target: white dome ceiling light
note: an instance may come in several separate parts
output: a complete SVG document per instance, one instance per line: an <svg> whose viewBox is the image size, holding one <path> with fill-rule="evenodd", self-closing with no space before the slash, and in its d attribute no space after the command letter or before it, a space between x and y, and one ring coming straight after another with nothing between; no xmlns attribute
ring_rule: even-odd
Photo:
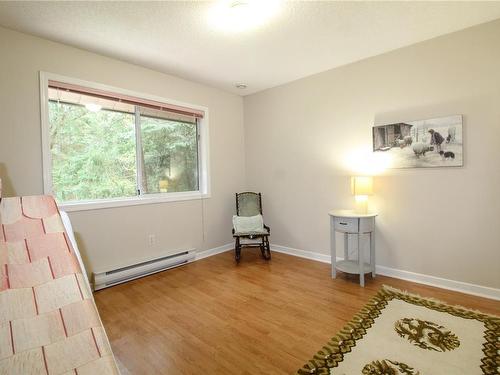
<svg viewBox="0 0 500 375"><path fill-rule="evenodd" d="M224 0L216 2L210 10L208 17L210 25L216 29L227 32L240 32L256 28L263 25L271 19L277 12L281 1L275 0Z"/></svg>

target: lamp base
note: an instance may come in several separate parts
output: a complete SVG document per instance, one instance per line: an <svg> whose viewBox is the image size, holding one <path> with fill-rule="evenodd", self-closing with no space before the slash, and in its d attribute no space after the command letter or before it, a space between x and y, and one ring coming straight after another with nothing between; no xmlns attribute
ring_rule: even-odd
<svg viewBox="0 0 500 375"><path fill-rule="evenodd" d="M364 195L358 195L360 196L355 196L356 207L355 208L355 212L361 214L367 214L368 212L368 196Z"/></svg>

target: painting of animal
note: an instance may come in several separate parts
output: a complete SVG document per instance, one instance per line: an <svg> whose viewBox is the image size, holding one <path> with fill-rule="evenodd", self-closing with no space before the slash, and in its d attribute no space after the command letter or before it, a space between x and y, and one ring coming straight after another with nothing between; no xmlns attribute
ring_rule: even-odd
<svg viewBox="0 0 500 375"><path fill-rule="evenodd" d="M395 142L397 143L395 144L401 148L403 148L407 145L406 144L405 140L399 139L398 138Z"/></svg>
<svg viewBox="0 0 500 375"><path fill-rule="evenodd" d="M372 129L373 153L383 152L391 168L451 167L463 166L463 135L462 128L463 124L462 115L454 115L421 120L403 121L379 125L375 125Z"/></svg>
<svg viewBox="0 0 500 375"><path fill-rule="evenodd" d="M412 148L414 153L417 157L418 158L421 156L425 156L426 152L435 150L434 149L434 147L429 145L430 144L419 143L415 143Z"/></svg>
<svg viewBox="0 0 500 375"><path fill-rule="evenodd" d="M440 151L439 154L445 159L455 159L455 154L453 152L449 151Z"/></svg>

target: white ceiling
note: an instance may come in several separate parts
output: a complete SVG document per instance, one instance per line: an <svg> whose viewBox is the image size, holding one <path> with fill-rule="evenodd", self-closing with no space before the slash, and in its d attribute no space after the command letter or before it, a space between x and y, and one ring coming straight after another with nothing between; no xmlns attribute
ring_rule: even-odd
<svg viewBox="0 0 500 375"><path fill-rule="evenodd" d="M214 2L0 2L0 25L85 49L164 72L214 86L242 95L246 95L368 57L488 21L500 18L500 2L308 2L281 2L275 15L264 24L254 29L238 32L221 31L209 22L208 15L214 6ZM245 82L249 88L240 91L233 86L238 82Z"/></svg>

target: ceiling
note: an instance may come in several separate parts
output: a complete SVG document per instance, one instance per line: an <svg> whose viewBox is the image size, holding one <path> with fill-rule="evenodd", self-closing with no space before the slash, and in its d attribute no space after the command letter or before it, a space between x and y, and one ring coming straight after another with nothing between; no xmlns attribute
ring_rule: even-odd
<svg viewBox="0 0 500 375"><path fill-rule="evenodd" d="M4 2L0 3L0 25L5 27L67 44L223 89L241 95L253 93L342 65L495 19L500 18L500 2L340 2L326 1L283 2L275 3L274 14L255 27L245 30L236 30L236 24L231 31L220 29L221 20L214 21L213 12L218 3L210 2ZM235 87L235 83L246 83L248 87L242 90Z"/></svg>

